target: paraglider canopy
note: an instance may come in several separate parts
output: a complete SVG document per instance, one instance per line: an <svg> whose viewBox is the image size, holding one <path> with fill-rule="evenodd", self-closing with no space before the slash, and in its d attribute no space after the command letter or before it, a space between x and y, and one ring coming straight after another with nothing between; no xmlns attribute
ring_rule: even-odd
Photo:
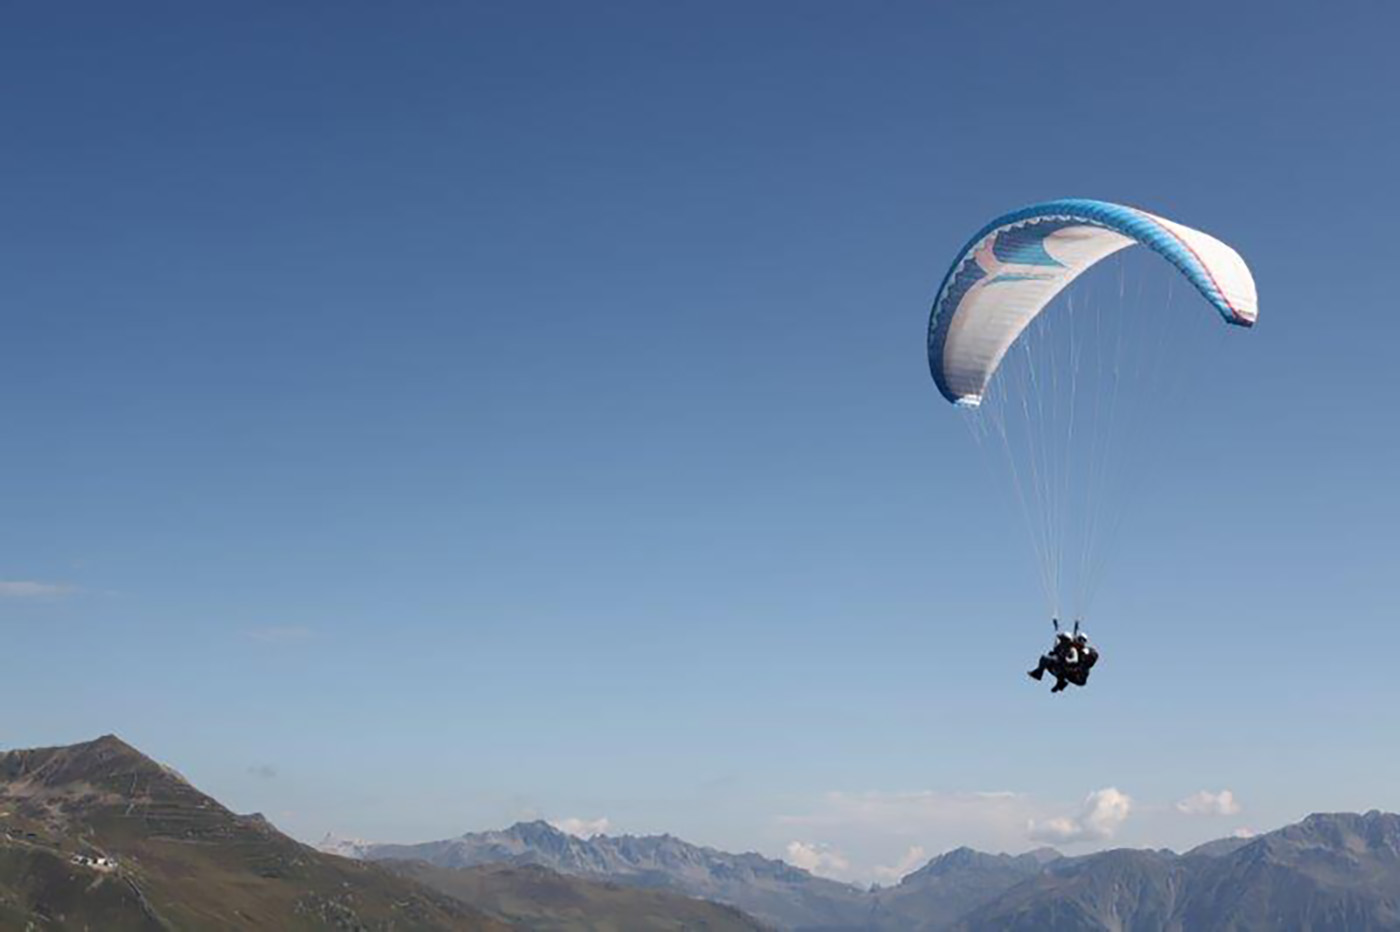
<svg viewBox="0 0 1400 932"><path fill-rule="evenodd" d="M987 222L956 255L938 288L929 319L927 342L930 371L943 398L955 403L979 448L1004 453L1005 471L1026 526L1051 616L1066 608L1082 616L1091 604L1127 501L1156 463L1149 446L1166 435L1151 426L1171 423L1176 389L1191 387L1190 370L1201 371L1205 330L1223 334L1230 328L1206 326L1173 307L1173 293L1184 279L1194 311L1200 308L1197 294L1227 322L1240 328L1254 325L1258 311L1257 291L1249 268L1234 249L1210 235L1137 208L1088 199L1062 199L1022 208ZM1168 261L1164 264L1144 255L1140 273L1157 277L1162 288L1126 287L1124 271L1131 258L1105 259L1140 244Z"/></svg>
<svg viewBox="0 0 1400 932"><path fill-rule="evenodd" d="M1079 275L1103 259L1133 244L1145 245L1173 263L1230 324L1251 326L1257 318L1257 295L1252 275L1239 253L1214 237L1138 209L1090 199L1063 199L1030 206L995 219L976 234L959 253L942 282L930 316L928 348L931 373L944 398L964 406L976 406L1006 352L1032 319Z"/></svg>

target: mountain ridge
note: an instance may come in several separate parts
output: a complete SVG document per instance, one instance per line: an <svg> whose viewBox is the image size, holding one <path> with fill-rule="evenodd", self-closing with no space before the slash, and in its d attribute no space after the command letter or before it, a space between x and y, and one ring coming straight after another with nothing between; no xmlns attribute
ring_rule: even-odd
<svg viewBox="0 0 1400 932"><path fill-rule="evenodd" d="M1269 903L1279 903L1327 929L1400 929L1400 816L1373 810L1366 813L1315 813L1289 826L1249 838L1221 838L1185 851L1118 848L1070 858L1046 847L1019 854L991 854L962 846L940 854L889 887L863 888L815 876L797 867L750 852L738 855L688 843L671 835L574 837L539 820L419 845L361 845L361 854L376 861L410 857L460 868L541 865L563 873L602 878L620 884L670 889L732 905L784 929L800 932L976 932L1000 928L1050 932L1117 929L1269 928Z"/></svg>
<svg viewBox="0 0 1400 932"><path fill-rule="evenodd" d="M647 889L664 889L733 906L764 921L791 928L817 928L827 923L858 924L867 921L870 904L864 888L817 876L795 866L751 852L735 854L687 842L672 835L599 835L583 840L540 820L516 823L506 829L476 833L416 845L374 844L360 847L360 855L370 861L420 860L441 868L468 868L499 864L520 867L537 864L565 874L601 879Z"/></svg>
<svg viewBox="0 0 1400 932"><path fill-rule="evenodd" d="M328 836L323 843L359 860L321 852L288 838L260 814L239 815L114 735L79 744L0 752L0 928L142 930L249 928L497 932L504 929L752 932L767 927L798 932L1091 932L1096 929L1177 932L1200 929L1400 930L1400 815L1380 811L1319 813L1251 838L1221 838L1185 851L1118 848L1073 858L1042 848L1011 856L961 847L939 854L889 887L863 888L820 877L783 861L691 844L671 834L576 837L539 820L419 845L382 845Z"/></svg>
<svg viewBox="0 0 1400 932"><path fill-rule="evenodd" d="M374 932L409 929L430 932L503 932L508 929L633 932L674 932L698 928L714 932L758 932L765 927L736 909L663 891L648 894L567 877L540 869L533 873L488 871L479 876L427 876L398 864L389 867L317 851L280 833L262 814L239 815L200 791L173 768L151 759L112 734L81 744L0 752L0 929L213 930L258 928Z"/></svg>
<svg viewBox="0 0 1400 932"><path fill-rule="evenodd" d="M1372 810L1366 813L1314 813L1299 822L1210 853L1155 851L1116 849L1053 863L1044 872L966 914L951 927L959 932L990 930L1069 932L1116 928L1155 929L1171 932L1205 928L1239 930L1280 928L1281 919L1288 928L1346 930L1400 929L1400 815Z"/></svg>
<svg viewBox="0 0 1400 932"><path fill-rule="evenodd" d="M99 928L104 930L239 929L252 925L291 930L337 927L362 930L413 928L459 932L496 932L509 926L440 893L372 865L324 855L282 834L260 816L239 816L199 790L172 768L152 760L112 734L97 739L72 745L0 751L0 926L18 928Z"/></svg>

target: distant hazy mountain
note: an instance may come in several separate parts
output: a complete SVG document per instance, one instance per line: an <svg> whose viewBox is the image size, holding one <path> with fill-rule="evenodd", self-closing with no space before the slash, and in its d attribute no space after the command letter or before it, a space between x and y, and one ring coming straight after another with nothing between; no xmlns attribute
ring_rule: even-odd
<svg viewBox="0 0 1400 932"><path fill-rule="evenodd" d="M939 856L920 869L904 877L897 886L872 892L874 907L873 924L875 928L914 931L944 929L974 908L986 903L1024 881L1041 873L1045 866L1061 857L1055 850L1046 848L1018 856L986 854L964 847Z"/></svg>
<svg viewBox="0 0 1400 932"><path fill-rule="evenodd" d="M515 866L499 865L468 868L437 867L421 861L385 861L388 868L534 932L565 932L569 930L606 930L620 932L771 932L771 927L728 906L667 891L624 886L565 875L538 865Z"/></svg>
<svg viewBox="0 0 1400 932"><path fill-rule="evenodd" d="M1400 929L1400 816L1373 812L1363 814L1314 814L1301 823L1233 845L1214 844L1180 857L1169 852L1119 850L1054 862L1042 873L967 914L954 928L968 932L987 930L1074 932L1081 930L1278 930L1289 929L1340 932Z"/></svg>
<svg viewBox="0 0 1400 932"><path fill-rule="evenodd" d="M1221 856L1230 854L1250 843L1254 836L1250 835L1246 837L1235 836L1211 841L1198 846L1188 851L1186 856Z"/></svg>
<svg viewBox="0 0 1400 932"><path fill-rule="evenodd" d="M1314 815L1297 824L1250 839L1221 839L1186 852L1119 849L1070 859L1048 849L1018 856L992 855L961 848L937 857L890 888L868 890L824 879L776 860L691 845L672 836L576 838L539 821L425 845L382 845L329 837L324 844L336 852L386 863L364 863L313 850L282 835L260 816L237 816L175 773L110 736L80 745L0 753L0 929L201 930L264 928L284 930L566 930L755 932L762 922L799 932L1089 932L1171 932L1269 930L1332 932L1400 930L1400 816L1382 813Z"/></svg>
<svg viewBox="0 0 1400 932"><path fill-rule="evenodd" d="M332 834L327 834L315 846L320 852L353 859L364 859L365 851L373 845L365 840L345 838Z"/></svg>
<svg viewBox="0 0 1400 932"><path fill-rule="evenodd" d="M868 928L874 903L863 888L818 877L780 861L753 854L732 854L690 844L669 835L577 838L540 821L517 824L503 831L469 834L449 840L412 845L359 845L356 850L369 860L421 860L439 867L458 868L494 864L543 866L562 873L607 880L643 888L666 889L734 906L753 916L789 929Z"/></svg>
<svg viewBox="0 0 1400 932"><path fill-rule="evenodd" d="M737 909L664 891L647 891L565 876L540 868L440 869L422 863L394 862L388 867L320 853L281 834L259 815L238 816L197 790L175 772L110 736L76 746L0 752L0 930L90 930L101 932L246 929L437 932L496 932L507 929L591 932L681 932L755 932L767 928ZM359 854L363 843L329 838L326 844L341 853Z"/></svg>
<svg viewBox="0 0 1400 932"><path fill-rule="evenodd" d="M944 854L889 888L868 890L819 878L786 864L753 854L735 855L691 845L669 836L578 839L539 822L422 845L359 845L354 849L370 859L414 858L446 867L543 865L555 871L650 888L662 887L730 904L782 928L804 932L990 932L1088 932L1193 932L1197 930L1400 930L1400 816L1372 813L1315 815L1298 824L1250 839L1219 839L1181 855L1168 851L1121 849L1068 859L1049 849L1018 856L986 854L963 848Z"/></svg>
<svg viewBox="0 0 1400 932"><path fill-rule="evenodd" d="M509 926L444 895L373 865L324 855L277 832L260 816L238 816L198 791L175 772L147 758L110 735L78 746L0 752L0 928L44 930L214 930L260 928L284 930L339 929L504 930Z"/></svg>

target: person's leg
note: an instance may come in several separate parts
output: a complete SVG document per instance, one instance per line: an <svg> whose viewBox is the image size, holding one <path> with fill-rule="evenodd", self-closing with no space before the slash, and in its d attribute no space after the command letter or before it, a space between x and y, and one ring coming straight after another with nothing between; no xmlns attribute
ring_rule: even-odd
<svg viewBox="0 0 1400 932"><path fill-rule="evenodd" d="M1028 672L1029 676L1038 681L1042 679L1043 675L1051 666L1049 657L1042 655L1039 660L1037 668Z"/></svg>

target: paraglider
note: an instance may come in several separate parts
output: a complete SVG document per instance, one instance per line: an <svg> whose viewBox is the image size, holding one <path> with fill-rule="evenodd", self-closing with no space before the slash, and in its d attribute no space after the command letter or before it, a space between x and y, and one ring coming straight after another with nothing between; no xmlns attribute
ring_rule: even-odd
<svg viewBox="0 0 1400 932"><path fill-rule="evenodd" d="M1089 673L1098 660L1098 651L1089 642L1086 634L1080 630L1080 622L1076 620L1072 636L1059 629L1058 618L1052 620L1056 633L1054 642L1050 651L1041 656L1035 669L1028 671L1028 676L1040 682L1046 672L1054 674L1056 681L1050 692L1061 693L1069 683L1082 687L1087 685Z"/></svg>
<svg viewBox="0 0 1400 932"><path fill-rule="evenodd" d="M1031 538L1050 615L1058 619L1064 606L1082 618L1095 591L1104 561L1103 538L1119 526L1111 492L1147 471L1127 469L1118 450L1152 418L1132 409L1132 401L1159 403L1171 397L1150 379L1164 370L1170 377L1185 367L1179 357L1162 362L1167 340L1128 333L1134 326L1180 326L1181 311L1160 306L1120 284L1112 298L1076 312L1074 281L1107 258L1135 245L1144 246L1164 259L1228 324L1248 329L1258 320L1257 292L1251 272L1238 252L1213 236L1136 208L1088 199L1063 199L1030 206L993 219L968 240L945 274L931 309L927 339L929 370L941 395L961 410L980 446L1001 448ZM1057 642L1030 676L1056 675L1056 693L1070 683L1083 686L1098 655L1075 625L1077 637L1058 632Z"/></svg>

